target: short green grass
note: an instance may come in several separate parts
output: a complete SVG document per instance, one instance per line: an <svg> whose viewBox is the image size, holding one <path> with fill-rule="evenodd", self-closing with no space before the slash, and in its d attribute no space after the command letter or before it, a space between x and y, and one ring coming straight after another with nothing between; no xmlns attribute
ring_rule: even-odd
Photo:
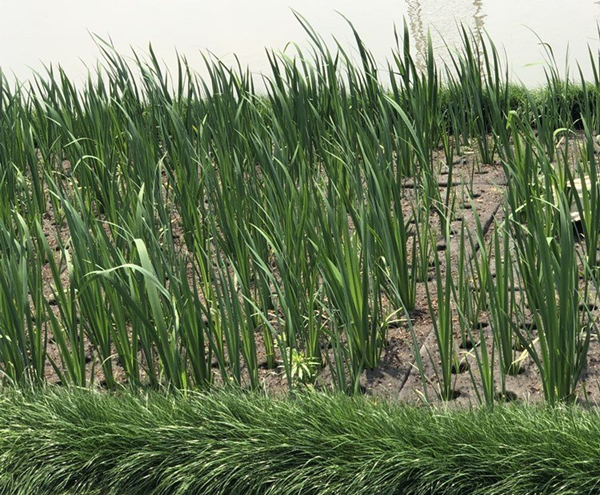
<svg viewBox="0 0 600 495"><path fill-rule="evenodd" d="M238 393L171 395L106 394L88 390L53 390L6 393L0 401L0 493L15 495L49 494L224 494L349 494L567 494L596 493L600 487L600 475L597 468L600 457L600 417L598 412L574 408L504 407L463 411L452 411L410 407L338 395L302 394L283 400Z"/></svg>

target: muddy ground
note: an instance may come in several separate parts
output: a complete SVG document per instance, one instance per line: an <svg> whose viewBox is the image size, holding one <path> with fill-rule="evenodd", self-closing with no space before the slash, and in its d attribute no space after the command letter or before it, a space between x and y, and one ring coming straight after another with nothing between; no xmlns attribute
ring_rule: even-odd
<svg viewBox="0 0 600 495"><path fill-rule="evenodd" d="M429 281L417 283L416 308L410 314L412 330L403 318L391 324L378 368L364 371L361 378L361 389L367 395L388 400L398 400L409 403L439 402L439 386L436 374L439 361L427 297L427 283L432 295L435 290L435 269L431 268ZM456 214L450 227L451 235L449 246L444 239L438 242L437 248L442 264L442 273L449 269L456 276L456 265L461 226L464 220L467 232L475 232L475 211L479 218L488 243L496 220L504 214L504 194L506 180L500 163L481 165L473 154L454 157L454 181L448 185L448 176L442 168L439 178L439 191L444 198L449 186L458 199ZM474 342L467 342L463 345L457 320L455 336L456 351L461 363L454 376L455 405L460 406L475 405L481 401L480 379L477 368L477 346L487 345L491 352L491 332L484 312L479 321L481 332ZM521 358L519 372L513 376L508 376L505 385L507 399L528 402L543 401L543 392L538 371L532 359L516 347L514 353L515 359ZM600 402L600 347L597 336L597 329L594 325L586 367L582 376L578 399L583 404L595 404ZM257 333L258 354L261 380L266 391L277 396L289 390L283 368L267 369L264 365L266 358L261 336ZM56 239L67 240L68 232L64 225L58 226L49 214L44 220L43 228L49 242L59 255L60 248ZM317 373L314 387L327 390L331 385L331 372L326 366ZM96 383L103 384L100 368L95 361L93 345L88 344L90 374L94 376ZM58 308L50 287L52 276L48 267L45 273L47 282L44 295L58 313ZM48 348L48 357L60 365L60 359L57 347L50 334ZM46 366L46 378L49 384L60 384L60 379L52 365ZM115 377L125 383L124 375L115 360ZM450 252L451 266L445 266L443 253L446 249ZM406 183L406 193L409 197L412 183ZM63 266L64 285L68 284L66 270ZM436 217L433 213L431 221L438 228ZM476 244L471 251L468 256L473 256L477 250ZM423 377L416 364L422 362ZM220 383L216 369L216 383ZM173 237L179 237L176 228Z"/></svg>
<svg viewBox="0 0 600 495"><path fill-rule="evenodd" d="M406 323L392 325L388 330L387 341L378 368L364 371L361 378L361 390L367 395L382 399L414 404L441 403L438 377L440 361L426 293L427 283L431 294L435 293L434 269L430 269L430 281L417 284L416 308L410 313L412 332ZM455 278L461 223L464 219L466 231L475 232L475 209L485 233L485 242L489 243L494 227L494 222L504 216L504 194L506 180L501 164L479 165L475 156L455 157L455 178L451 187L458 189L465 200L458 206L456 216L450 228L452 233L449 247L441 240L437 247L439 253L449 249L452 262L450 268ZM486 313L482 312L473 342L469 339L463 344L458 317L455 315L455 349L460 364L453 374L453 406L465 408L483 402L480 374L478 370L477 354L483 342L491 356L492 335ZM503 393L500 381L498 356L495 360L496 400L530 403L543 402L544 396L539 371L531 358L516 341L513 356L518 363L515 374L506 376ZM594 320L586 365L582 374L577 394L577 402L588 407L600 404L600 347L596 322L600 315L595 298L590 304ZM275 393L286 384L279 372L263 371L263 377L267 389ZM325 367L316 379L317 387L327 388L332 380L329 372ZM526 313L518 324L523 330L531 328L531 315ZM439 179L440 192L443 198L449 185L442 172ZM442 266L442 276L448 267ZM522 287L514 287L518 294ZM443 266L445 256L440 257ZM414 359L418 351L419 360ZM420 359L422 369L417 364Z"/></svg>

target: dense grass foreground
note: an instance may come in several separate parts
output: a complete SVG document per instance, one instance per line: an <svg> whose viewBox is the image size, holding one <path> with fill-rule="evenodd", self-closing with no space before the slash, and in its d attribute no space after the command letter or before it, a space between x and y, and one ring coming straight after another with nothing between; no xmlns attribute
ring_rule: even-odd
<svg viewBox="0 0 600 495"><path fill-rule="evenodd" d="M254 395L223 393L184 397L111 395L88 391L49 391L4 395L0 409L0 493L12 494L183 494L364 494L483 493L487 494L556 493L595 493L600 485L599 460L600 418L597 412L585 413L578 409L502 408L452 412L396 406L345 396L302 395L294 399L274 400Z"/></svg>

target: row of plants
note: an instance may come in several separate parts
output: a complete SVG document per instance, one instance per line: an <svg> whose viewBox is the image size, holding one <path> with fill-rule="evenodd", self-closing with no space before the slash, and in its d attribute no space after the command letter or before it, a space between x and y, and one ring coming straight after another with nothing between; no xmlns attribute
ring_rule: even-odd
<svg viewBox="0 0 600 495"><path fill-rule="evenodd" d="M128 61L99 40L105 61L78 86L59 68L51 68L28 83L12 85L0 76L0 339L0 368L6 385L44 384L52 373L64 384L84 387L101 382L111 390L122 386L205 390L217 384L261 388L261 368L282 369L289 387L314 382L323 366L331 370L330 388L351 394L359 390L362 371L378 367L390 323L403 321L409 332L418 289L426 289L441 363L435 393L443 399L451 398L456 338L491 339L473 350L482 379L480 400L491 404L516 364L512 346L517 340L538 367L547 401L555 402L573 399L594 328L594 314L579 309L597 289L598 199L594 150L600 79L592 52L593 82L561 80L552 57L545 91L531 92L511 86L493 43L464 34L462 49L447 67L438 67L430 45L424 73L416 69L406 28L385 70L380 69L356 32L358 62L339 45L333 49L299 17L313 43L309 52L269 53L271 73L263 75L259 91L249 70L205 57L207 77L197 76L181 56L174 75L167 72L153 53ZM464 225L458 253L436 250L438 240L448 239L463 195L469 192L473 181L440 192L440 169L445 168L449 185L458 174L454 156L474 152L475 166L498 164L508 177L504 220L495 226L491 243L481 226ZM582 249L572 236L571 206L581 215ZM535 334L519 330L526 306L536 324ZM480 319L488 315L493 337L478 336ZM456 277L453 256L462 260L461 277ZM525 297L514 296L515 280ZM488 260L496 260L493 277Z"/></svg>

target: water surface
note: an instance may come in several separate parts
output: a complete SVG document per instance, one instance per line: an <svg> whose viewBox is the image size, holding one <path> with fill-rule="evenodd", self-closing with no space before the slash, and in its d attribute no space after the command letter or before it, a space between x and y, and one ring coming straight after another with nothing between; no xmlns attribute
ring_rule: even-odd
<svg viewBox="0 0 600 495"><path fill-rule="evenodd" d="M406 0L377 0L370 2L351 0L253 0L202 1L198 0L35 0L0 0L0 67L20 79L30 77L32 70L41 70L44 63L59 63L75 76L84 74L83 64L93 64L99 53L90 33L110 38L122 53L130 48L145 49L150 41L160 58L173 67L176 51L186 55L194 68L202 69L200 50L209 51L229 63L233 63L235 53L243 65L249 65L254 72L269 71L265 48L283 50L291 40L306 46L307 36L293 14L292 9L298 10L327 40L334 36L348 49L352 49L352 33L339 11L352 21L381 65L395 45L394 28L402 28L403 18L408 22L417 51L425 50L428 29L438 53L444 50L444 40L451 46L457 42L459 22L475 32L487 32L498 46L506 51L513 77L530 85L538 84L543 77L542 54L536 34L553 47L555 55L562 65L567 54L574 68L576 59L588 66L587 45L598 48L597 23L600 19L600 4L591 0Z"/></svg>

